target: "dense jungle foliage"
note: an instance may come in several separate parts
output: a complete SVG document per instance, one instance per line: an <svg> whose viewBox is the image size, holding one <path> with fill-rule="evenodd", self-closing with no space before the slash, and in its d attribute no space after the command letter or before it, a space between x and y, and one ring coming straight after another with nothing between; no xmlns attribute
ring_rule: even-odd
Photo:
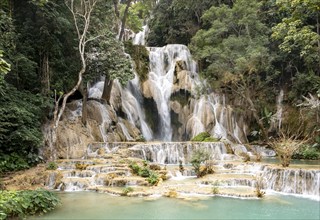
<svg viewBox="0 0 320 220"><path fill-rule="evenodd" d="M275 102L280 90L284 90L287 118L283 126L286 130L298 131L304 136L308 136L313 147L308 146L304 148L313 150L320 147L320 109L319 105L320 87L320 0L159 0L99 0L92 15L89 32L90 36L100 36L98 40L91 41L85 50L89 66L84 76L82 87L88 82L93 82L103 74L113 79L118 78L124 84L132 77L131 64L124 52L123 43L131 38L127 36L117 35L122 29L120 21L125 21L123 27L138 32L147 21L150 29L147 46L163 46L170 43L187 44L199 65L202 78L206 79L212 89L226 93L239 112L246 113L247 109L253 110L247 114L253 131L250 140L267 139L275 131L272 127L272 116L276 111ZM77 48L77 35L72 15L63 0L1 0L0 5L0 172L26 168L40 161L38 154L39 147L44 144L41 129L43 125L52 119L56 97L70 90L77 80L79 70L81 65Z"/></svg>

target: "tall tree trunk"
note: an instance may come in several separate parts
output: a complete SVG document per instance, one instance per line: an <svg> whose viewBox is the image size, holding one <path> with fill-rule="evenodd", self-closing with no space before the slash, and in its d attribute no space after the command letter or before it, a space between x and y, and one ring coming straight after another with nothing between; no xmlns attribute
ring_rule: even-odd
<svg viewBox="0 0 320 220"><path fill-rule="evenodd" d="M88 92L87 85L84 85L82 84L79 89L83 97L82 106L82 115L81 120L83 125L86 126L87 124L87 106Z"/></svg>
<svg viewBox="0 0 320 220"><path fill-rule="evenodd" d="M320 12L318 12L317 15L317 30L318 38L317 42L318 46L318 55L320 58L320 38L319 40L320 34L320 17L319 19L320 15ZM318 62L318 65L317 72L320 77L320 62Z"/></svg>
<svg viewBox="0 0 320 220"><path fill-rule="evenodd" d="M128 15L128 11L131 4L132 0L127 0L126 8L125 9L122 19L121 23L121 27L119 37L120 42L122 40L123 40L124 31L127 17Z"/></svg>
<svg viewBox="0 0 320 220"><path fill-rule="evenodd" d="M41 91L44 96L48 96L50 89L50 80L49 63L49 56L47 50L40 55L41 58L40 62L41 86Z"/></svg>
<svg viewBox="0 0 320 220"><path fill-rule="evenodd" d="M110 103L111 92L113 84L113 80L110 79L109 75L106 75L105 80L104 87L103 91L102 98L103 99L106 101L108 102L106 103Z"/></svg>
<svg viewBox="0 0 320 220"><path fill-rule="evenodd" d="M52 145L53 159L56 159L56 151L57 147L56 142L57 131L61 117L64 112L68 98L78 89L82 82L83 76L86 70L87 64L86 62L85 51L87 43L96 39L101 35L99 35L89 39L87 35L90 24L91 14L98 0L93 0L89 1L81 0L80 9L75 7L74 2L76 0L65 0L66 5L72 14L77 35L78 39L78 50L80 57L81 64L81 68L78 74L78 78L77 82L71 90L69 90L65 95L60 95L58 100L54 100L56 101L53 120L50 125L50 134L51 132L50 138L51 138L50 142ZM62 98L62 103L60 106L60 101Z"/></svg>
<svg viewBox="0 0 320 220"><path fill-rule="evenodd" d="M119 8L118 10L118 5L119 1L117 0L113 0L115 14L118 19L120 17Z"/></svg>

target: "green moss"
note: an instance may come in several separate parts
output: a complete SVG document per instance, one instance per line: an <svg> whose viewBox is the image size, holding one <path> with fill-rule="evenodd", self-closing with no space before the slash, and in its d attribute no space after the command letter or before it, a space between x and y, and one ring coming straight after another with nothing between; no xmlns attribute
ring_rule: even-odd
<svg viewBox="0 0 320 220"><path fill-rule="evenodd" d="M135 64L135 69L138 75L141 82L143 82L148 79L149 67L149 52L144 45L133 45L131 41L127 41L126 43L125 41L125 51L130 55L133 60Z"/></svg>
<svg viewBox="0 0 320 220"><path fill-rule="evenodd" d="M218 142L219 140L219 139L212 137L208 137L204 139L203 142Z"/></svg>
<svg viewBox="0 0 320 220"><path fill-rule="evenodd" d="M206 138L210 138L210 134L207 132L203 132L201 133L200 133L193 138L192 137L191 141L198 142L203 142Z"/></svg>

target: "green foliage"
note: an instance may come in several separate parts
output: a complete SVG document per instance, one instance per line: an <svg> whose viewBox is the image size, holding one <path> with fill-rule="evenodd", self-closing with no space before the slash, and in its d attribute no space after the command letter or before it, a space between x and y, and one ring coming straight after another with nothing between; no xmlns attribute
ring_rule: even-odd
<svg viewBox="0 0 320 220"><path fill-rule="evenodd" d="M56 170L58 167L57 163L56 163L52 161L50 161L47 165L46 169L49 170Z"/></svg>
<svg viewBox="0 0 320 220"><path fill-rule="evenodd" d="M149 33L147 41L149 46L163 46L167 44L172 44L176 43L183 44L187 45L192 37L199 29L201 25L200 18L205 10L211 6L215 4L215 1L209 0L187 0L189 1L181 0L161 0L154 9L152 18L149 22L150 33Z"/></svg>
<svg viewBox="0 0 320 220"><path fill-rule="evenodd" d="M138 174L138 176L141 171L141 167L135 162L132 163L128 166L132 169L132 170L134 174Z"/></svg>
<svg viewBox="0 0 320 220"><path fill-rule="evenodd" d="M204 149L200 148L195 150L194 151L192 155L191 160L192 161L190 161L197 176L197 177L201 177L207 173L202 172L200 168L201 164L204 163L210 159L210 153Z"/></svg>
<svg viewBox="0 0 320 220"><path fill-rule="evenodd" d="M291 157L294 159L301 159L312 160L316 160L320 159L320 151L316 149L316 147L308 145L304 145L306 146L300 147L302 148Z"/></svg>
<svg viewBox="0 0 320 220"><path fill-rule="evenodd" d="M318 62L320 58L319 49L319 45L320 39L319 30L317 30L317 25L319 25L320 1L318 0L297 0L293 1L285 0L278 0L277 5L279 9L285 16L280 23L277 24L273 29L272 37L277 40L281 42L278 48L286 53L293 53L297 52L302 59L304 60L307 67L315 68L319 68Z"/></svg>
<svg viewBox="0 0 320 220"><path fill-rule="evenodd" d="M142 167L144 168L140 169L139 174L138 172L139 176L144 177L146 178L151 176L152 172L148 167Z"/></svg>
<svg viewBox="0 0 320 220"><path fill-rule="evenodd" d="M20 218L24 218L31 215L42 214L46 213L54 209L60 202L59 198L52 192L40 189L33 191L0 191L0 219L13 218L19 217Z"/></svg>
<svg viewBox="0 0 320 220"><path fill-rule="evenodd" d="M33 165L39 162L40 158L37 156L39 148L42 142L41 123L44 110L47 104L44 98L39 95L34 95L26 91L20 92L14 87L6 83L3 89L6 94L5 96L0 96L0 154L2 158L6 158L2 162L2 166L5 171L9 171L10 166L14 170L26 168L26 165ZM19 161L14 166L13 161L15 157Z"/></svg>
<svg viewBox="0 0 320 220"><path fill-rule="evenodd" d="M207 132L203 132L201 133L200 133L193 138L192 139L191 141L200 142L204 141L206 138L210 138L210 134Z"/></svg>
<svg viewBox="0 0 320 220"><path fill-rule="evenodd" d="M2 73L3 74L5 74L9 72L10 70L11 65L5 61L2 57L3 57L3 52L4 51L0 50L0 83L2 79L3 80L2 76L3 77Z"/></svg>
<svg viewBox="0 0 320 220"><path fill-rule="evenodd" d="M30 167L30 166L27 160L22 156L14 152L10 154L4 154L0 155L0 173L11 171L14 171L26 169Z"/></svg>
<svg viewBox="0 0 320 220"><path fill-rule="evenodd" d="M129 166L134 174L136 174L142 177L147 178L147 180L151 185L155 185L159 180L159 175L153 171L152 172L151 168L154 169L155 167L156 166L149 167L147 161L144 161L143 166L144 167L140 167L136 162L131 163ZM156 169L158 170L158 166Z"/></svg>
<svg viewBox="0 0 320 220"><path fill-rule="evenodd" d="M129 195L127 194L132 192L135 190L131 187L125 187L122 192L123 197L124 196L125 196Z"/></svg>
<svg viewBox="0 0 320 220"><path fill-rule="evenodd" d="M156 185L158 183L159 179L159 177L157 173L151 171L147 179L148 182L152 185Z"/></svg>
<svg viewBox="0 0 320 220"><path fill-rule="evenodd" d="M140 45L133 45L131 41L127 41L126 43L125 41L125 49L128 54L130 54L130 55L134 62L134 67L138 75L141 82L143 82L147 80L148 79L149 67L149 53L147 49L144 46Z"/></svg>

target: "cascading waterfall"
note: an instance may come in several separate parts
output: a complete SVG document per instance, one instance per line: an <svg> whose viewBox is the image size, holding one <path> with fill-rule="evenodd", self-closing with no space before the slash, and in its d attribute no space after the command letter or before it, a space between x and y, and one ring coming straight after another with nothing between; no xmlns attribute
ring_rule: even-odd
<svg viewBox="0 0 320 220"><path fill-rule="evenodd" d="M149 29L147 25L145 25L141 28L143 28L143 30L134 35L133 40L133 45L145 45L146 43L145 38L146 40L146 36L148 33Z"/></svg>
<svg viewBox="0 0 320 220"><path fill-rule="evenodd" d="M301 194L306 195L311 195L316 196L319 200L320 192L320 170L312 170L290 169L284 169L265 167L263 171L263 176L265 179L266 189L274 190L285 193Z"/></svg>
<svg viewBox="0 0 320 220"><path fill-rule="evenodd" d="M134 125L139 126L143 135L146 140L151 140L153 135L151 130L145 121L145 117L143 111L139 102L130 90L129 87L136 91L140 91L139 86L137 75L133 80L131 80L126 88L123 88L117 80L114 81L113 89L120 91L121 97L121 101L122 109L126 114L128 120ZM102 95L104 86L104 78L98 82L89 89L89 98L95 98L100 99ZM104 128L105 126L100 125L102 135L105 137L106 134ZM105 113L102 113L103 116L109 113L101 106L98 108ZM124 127L120 125L125 134ZM127 136L126 134L124 135L128 137L131 135ZM127 140L133 140L131 138Z"/></svg>
<svg viewBox="0 0 320 220"><path fill-rule="evenodd" d="M182 60L185 61L187 70L193 73L196 69L196 63L191 59L191 55L187 47L183 45L174 45L168 45L159 49L154 47L148 48L149 52L150 66L149 80L151 93L153 98L157 105L158 112L160 116L161 129L160 134L160 140L167 141L171 141L172 137L171 117L170 115L169 100L172 93L173 80L176 61Z"/></svg>

